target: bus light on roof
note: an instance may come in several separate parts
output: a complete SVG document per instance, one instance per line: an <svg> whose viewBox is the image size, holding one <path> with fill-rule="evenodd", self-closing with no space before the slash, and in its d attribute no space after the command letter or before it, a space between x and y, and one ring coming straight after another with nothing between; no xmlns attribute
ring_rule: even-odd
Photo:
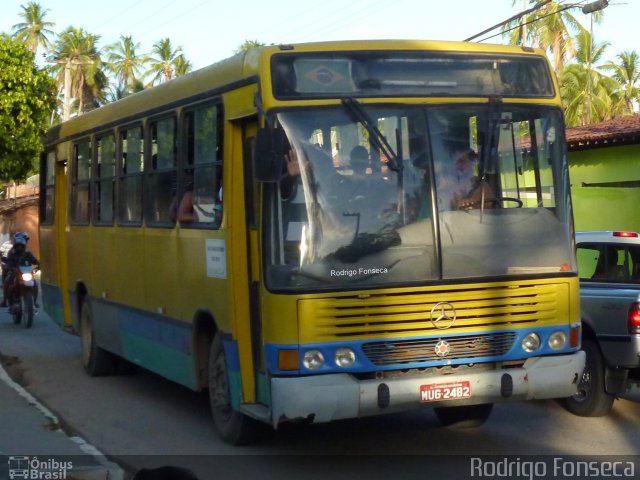
<svg viewBox="0 0 640 480"><path fill-rule="evenodd" d="M638 237L638 233L634 232L624 231L615 231L617 232L613 232L613 236L616 237L625 237L634 238Z"/></svg>

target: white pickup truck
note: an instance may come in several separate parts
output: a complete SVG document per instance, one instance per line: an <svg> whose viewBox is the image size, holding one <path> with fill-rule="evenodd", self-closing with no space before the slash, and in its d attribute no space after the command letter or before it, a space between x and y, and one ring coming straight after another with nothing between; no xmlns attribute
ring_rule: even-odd
<svg viewBox="0 0 640 480"><path fill-rule="evenodd" d="M583 326L582 348L586 353L586 367L576 395L566 400L566 406L573 413L582 416L602 416L609 412L616 396L624 393L635 383L640 384L640 234L633 232L580 232L576 234L578 265L580 277L581 311Z"/></svg>

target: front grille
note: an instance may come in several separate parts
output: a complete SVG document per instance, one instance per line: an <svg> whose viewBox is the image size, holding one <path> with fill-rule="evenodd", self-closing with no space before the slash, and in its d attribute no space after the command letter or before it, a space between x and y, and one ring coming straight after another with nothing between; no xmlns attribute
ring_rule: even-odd
<svg viewBox="0 0 640 480"><path fill-rule="evenodd" d="M456 320L448 331L449 336L458 333L472 333L472 330L518 328L549 325L569 317L568 304L568 284L563 282L543 284L499 285L485 287L453 286L443 289L417 292L373 294L361 297L351 295L330 298L300 299L298 305L300 342L339 341L350 339L365 339L439 335L441 331L433 325L430 319L431 309L440 301L450 302L456 309Z"/></svg>
<svg viewBox="0 0 640 480"><path fill-rule="evenodd" d="M440 339L425 339L375 342L363 344L362 349L367 358L374 364L379 366L418 363L439 360L500 356L504 355L511 349L517 336L515 332L503 332L485 335L477 335L448 338L448 354L442 357L436 354L436 345Z"/></svg>

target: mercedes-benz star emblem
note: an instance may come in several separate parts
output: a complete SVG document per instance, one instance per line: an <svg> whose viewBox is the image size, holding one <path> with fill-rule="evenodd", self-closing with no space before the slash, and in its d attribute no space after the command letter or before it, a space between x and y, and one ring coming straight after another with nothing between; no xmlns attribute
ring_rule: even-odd
<svg viewBox="0 0 640 480"><path fill-rule="evenodd" d="M450 352L450 344L445 340L439 340L436 344L434 348L436 355L440 357L444 357L447 356Z"/></svg>
<svg viewBox="0 0 640 480"><path fill-rule="evenodd" d="M438 329L448 329L453 325L456 319L456 310L452 304L448 302L439 302L433 306L430 312L430 320L434 327Z"/></svg>

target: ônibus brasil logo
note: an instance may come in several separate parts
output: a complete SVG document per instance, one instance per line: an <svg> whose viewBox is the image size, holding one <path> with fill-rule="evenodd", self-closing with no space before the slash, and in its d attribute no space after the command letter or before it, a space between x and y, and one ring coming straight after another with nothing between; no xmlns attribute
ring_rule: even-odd
<svg viewBox="0 0 640 480"><path fill-rule="evenodd" d="M71 462L58 461L54 459L39 460L38 457L18 456L11 456L8 458L9 476L10 480L18 479L33 480L63 480L68 478L67 474L73 467Z"/></svg>

